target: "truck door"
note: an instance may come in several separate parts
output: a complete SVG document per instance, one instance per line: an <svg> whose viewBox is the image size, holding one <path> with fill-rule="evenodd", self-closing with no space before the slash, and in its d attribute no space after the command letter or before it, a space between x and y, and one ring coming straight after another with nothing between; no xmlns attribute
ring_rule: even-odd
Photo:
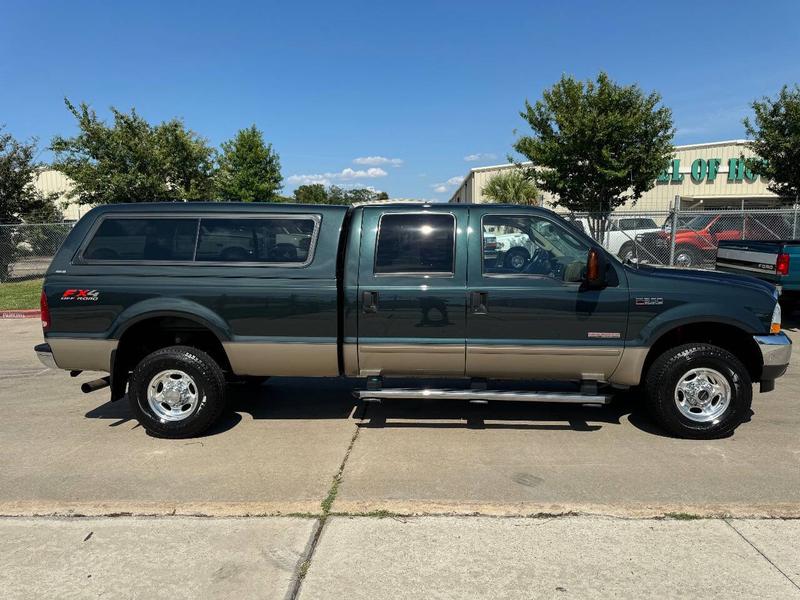
<svg viewBox="0 0 800 600"><path fill-rule="evenodd" d="M468 281L467 342L466 375L473 377L496 377L574 379L579 378L601 380L607 379L619 364L626 334L629 299L624 273L612 265L612 284L601 290L590 290L581 285L590 244L559 219L542 210L489 206L470 207L470 228ZM483 251L482 242L488 235L494 238L497 250L490 255Z"/></svg>
<svg viewBox="0 0 800 600"><path fill-rule="evenodd" d="M358 294L358 361L360 375L419 376L463 376L465 366L466 310L466 270L467 258L466 211L433 206L417 209L381 207L364 208L359 263Z"/></svg>

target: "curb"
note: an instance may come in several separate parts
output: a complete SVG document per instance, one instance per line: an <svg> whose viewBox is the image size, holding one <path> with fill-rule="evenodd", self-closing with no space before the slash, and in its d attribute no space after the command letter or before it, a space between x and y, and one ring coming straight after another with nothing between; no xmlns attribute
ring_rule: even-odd
<svg viewBox="0 0 800 600"><path fill-rule="evenodd" d="M0 310L0 319L14 319L37 318L41 318L41 310L37 309L27 309L23 310Z"/></svg>

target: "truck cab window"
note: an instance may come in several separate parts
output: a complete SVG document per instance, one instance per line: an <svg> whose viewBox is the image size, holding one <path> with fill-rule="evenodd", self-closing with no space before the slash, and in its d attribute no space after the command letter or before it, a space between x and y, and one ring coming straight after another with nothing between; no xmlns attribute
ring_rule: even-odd
<svg viewBox="0 0 800 600"><path fill-rule="evenodd" d="M425 274L448 275L454 273L454 256L455 222L453 215L443 214L421 213L417 214L383 214L379 227L374 270L375 274Z"/></svg>
<svg viewBox="0 0 800 600"><path fill-rule="evenodd" d="M161 218L106 218L100 225L83 253L83 259L91 261L191 261L193 257L194 245L197 229L197 219Z"/></svg>
<svg viewBox="0 0 800 600"><path fill-rule="evenodd" d="M549 277L560 281L575 282L582 280L586 262L589 245L570 233L566 228L546 219L536 216L496 215L485 215L482 221L482 239L494 238L493 253L487 253L484 241L483 274L491 276L536 276Z"/></svg>

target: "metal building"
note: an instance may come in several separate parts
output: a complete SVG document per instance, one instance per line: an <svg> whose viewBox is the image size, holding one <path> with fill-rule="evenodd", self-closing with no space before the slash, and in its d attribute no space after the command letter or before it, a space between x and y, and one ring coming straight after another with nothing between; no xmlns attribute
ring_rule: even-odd
<svg viewBox="0 0 800 600"><path fill-rule="evenodd" d="M642 196L636 203L620 207L618 211L666 211L672 208L675 197L680 196L681 208L701 210L710 209L770 208L784 205L792 200L783 201L767 189L767 182L746 168L742 157L753 156L746 140L732 140L680 146L676 146L674 156L669 166L658 178L653 188ZM449 200L454 203L479 203L488 201L483 195L483 189L493 176L505 170L518 168L512 164L472 168ZM541 193L539 200L542 205L552 207L552 195Z"/></svg>

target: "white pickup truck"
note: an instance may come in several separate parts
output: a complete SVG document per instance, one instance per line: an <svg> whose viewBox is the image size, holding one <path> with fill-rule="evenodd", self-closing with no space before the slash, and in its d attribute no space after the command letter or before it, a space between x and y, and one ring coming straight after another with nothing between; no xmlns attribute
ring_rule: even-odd
<svg viewBox="0 0 800 600"><path fill-rule="evenodd" d="M620 216L609 218L603 240L598 240L609 252L617 256L623 261L636 258L636 252L635 241L638 234L661 231L653 218L637 216ZM586 234L592 236L588 218L583 217L568 219L573 225Z"/></svg>

